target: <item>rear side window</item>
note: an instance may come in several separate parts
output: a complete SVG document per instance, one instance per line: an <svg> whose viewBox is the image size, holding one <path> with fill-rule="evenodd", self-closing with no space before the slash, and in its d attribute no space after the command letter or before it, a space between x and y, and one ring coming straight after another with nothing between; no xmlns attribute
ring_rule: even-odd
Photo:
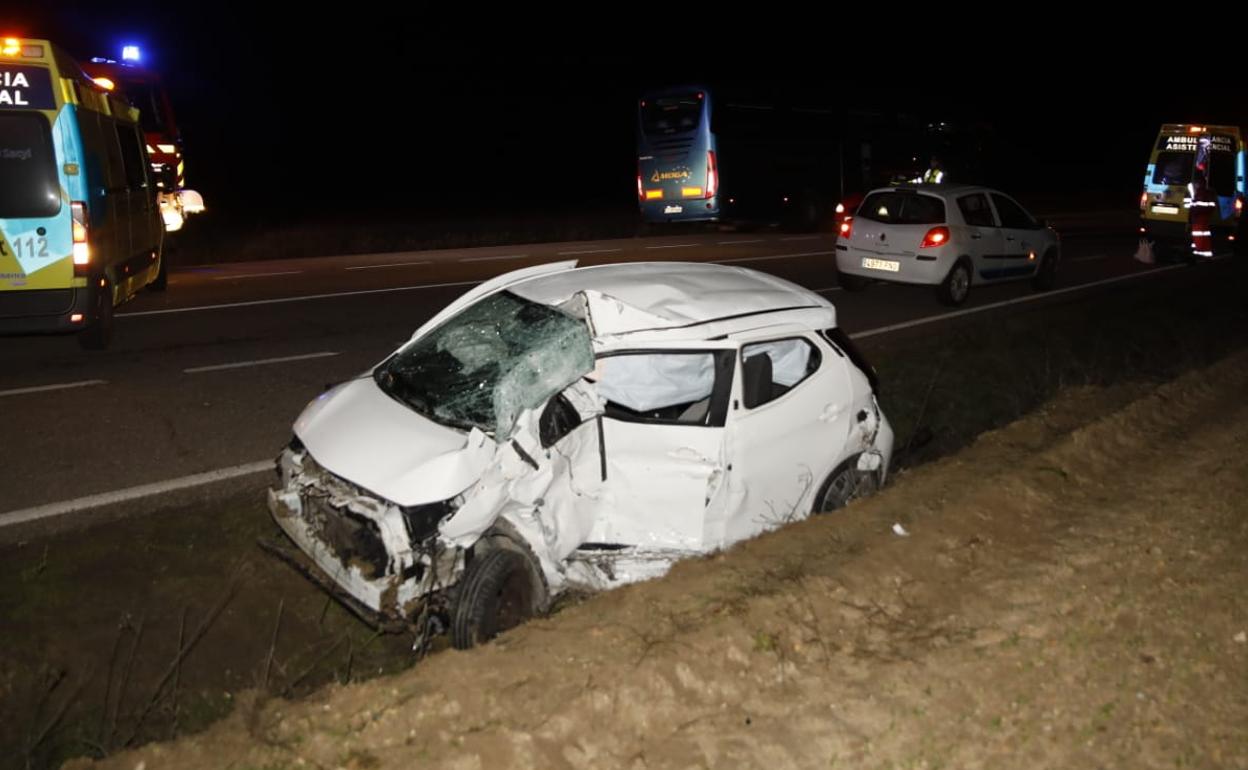
<svg viewBox="0 0 1248 770"><path fill-rule="evenodd" d="M777 399L796 387L818 370L822 359L819 351L806 339L794 338L747 345L742 348L742 368L743 374L742 393L746 408L753 408Z"/></svg>
<svg viewBox="0 0 1248 770"><path fill-rule="evenodd" d="M976 193L958 198L958 205L966 224L971 226L990 227L996 227L995 219L988 202L987 196L982 193Z"/></svg>
<svg viewBox="0 0 1248 770"><path fill-rule="evenodd" d="M896 191L887 191L870 194L859 208L857 217L887 224L932 225L945 223L946 219L945 205L942 199L912 192Z"/></svg>
<svg viewBox="0 0 1248 770"><path fill-rule="evenodd" d="M1012 200L1001 195L993 193L992 197L1002 223L1002 227L1017 229L1039 229L1039 224L1021 206Z"/></svg>
<svg viewBox="0 0 1248 770"><path fill-rule="evenodd" d="M42 115L34 113L2 113L0 117L0 218L50 217L57 214L61 207L60 189L55 155L49 123Z"/></svg>

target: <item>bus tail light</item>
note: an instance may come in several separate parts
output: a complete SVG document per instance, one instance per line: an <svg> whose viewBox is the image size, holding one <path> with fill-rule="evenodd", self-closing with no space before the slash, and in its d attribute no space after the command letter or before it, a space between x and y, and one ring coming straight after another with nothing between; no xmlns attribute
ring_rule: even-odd
<svg viewBox="0 0 1248 770"><path fill-rule="evenodd" d="M90 248L88 240L88 225L86 203L78 201L71 202L72 224L72 248L74 276L84 276L88 274L90 265Z"/></svg>
<svg viewBox="0 0 1248 770"><path fill-rule="evenodd" d="M637 189L639 200L645 200L645 195L643 187L642 177L640 171L637 175Z"/></svg>
<svg viewBox="0 0 1248 770"><path fill-rule="evenodd" d="M718 178L715 151L708 151L707 158L707 168L705 198L713 198L717 194L718 188Z"/></svg>
<svg viewBox="0 0 1248 770"><path fill-rule="evenodd" d="M938 226L930 229L924 237L919 248L929 248L943 246L950 240L950 232L948 228L944 226Z"/></svg>

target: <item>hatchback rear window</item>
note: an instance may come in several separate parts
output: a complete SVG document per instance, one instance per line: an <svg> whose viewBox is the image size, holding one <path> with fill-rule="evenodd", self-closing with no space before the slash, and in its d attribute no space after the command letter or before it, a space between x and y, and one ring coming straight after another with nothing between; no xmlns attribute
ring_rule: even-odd
<svg viewBox="0 0 1248 770"><path fill-rule="evenodd" d="M870 194L859 208L857 216L863 219L889 224L932 225L946 223L946 213L944 201L935 197L911 192L897 191L887 191Z"/></svg>
<svg viewBox="0 0 1248 770"><path fill-rule="evenodd" d="M56 215L61 208L60 189L50 128L46 119L38 113L0 113L0 218L50 217Z"/></svg>

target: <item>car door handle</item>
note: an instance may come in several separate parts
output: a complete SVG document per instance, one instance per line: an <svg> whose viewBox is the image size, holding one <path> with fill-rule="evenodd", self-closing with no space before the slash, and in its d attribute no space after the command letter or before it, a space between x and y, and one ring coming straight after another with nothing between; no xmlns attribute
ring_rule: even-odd
<svg viewBox="0 0 1248 770"><path fill-rule="evenodd" d="M970 237L975 240L977 240L982 239L982 235L978 233L972 233Z"/></svg>
<svg viewBox="0 0 1248 770"><path fill-rule="evenodd" d="M1016 239L1012 236L1006 236L1006 240L1009 241L1013 241Z"/></svg>

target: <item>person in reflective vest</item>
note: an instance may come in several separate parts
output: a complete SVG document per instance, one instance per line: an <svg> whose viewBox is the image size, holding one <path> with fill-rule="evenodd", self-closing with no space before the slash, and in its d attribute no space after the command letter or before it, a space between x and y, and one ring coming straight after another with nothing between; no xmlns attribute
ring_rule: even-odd
<svg viewBox="0 0 1248 770"><path fill-rule="evenodd" d="M944 172L939 159L934 156L931 160L929 168L925 171L922 177L922 182L932 184L939 184L943 182L944 176Z"/></svg>
<svg viewBox="0 0 1248 770"><path fill-rule="evenodd" d="M1194 164L1192 180L1188 187L1188 200L1192 255L1199 257L1209 258L1214 257L1212 233L1213 210L1217 205L1216 193L1210 188L1211 139L1202 135L1198 141Z"/></svg>

